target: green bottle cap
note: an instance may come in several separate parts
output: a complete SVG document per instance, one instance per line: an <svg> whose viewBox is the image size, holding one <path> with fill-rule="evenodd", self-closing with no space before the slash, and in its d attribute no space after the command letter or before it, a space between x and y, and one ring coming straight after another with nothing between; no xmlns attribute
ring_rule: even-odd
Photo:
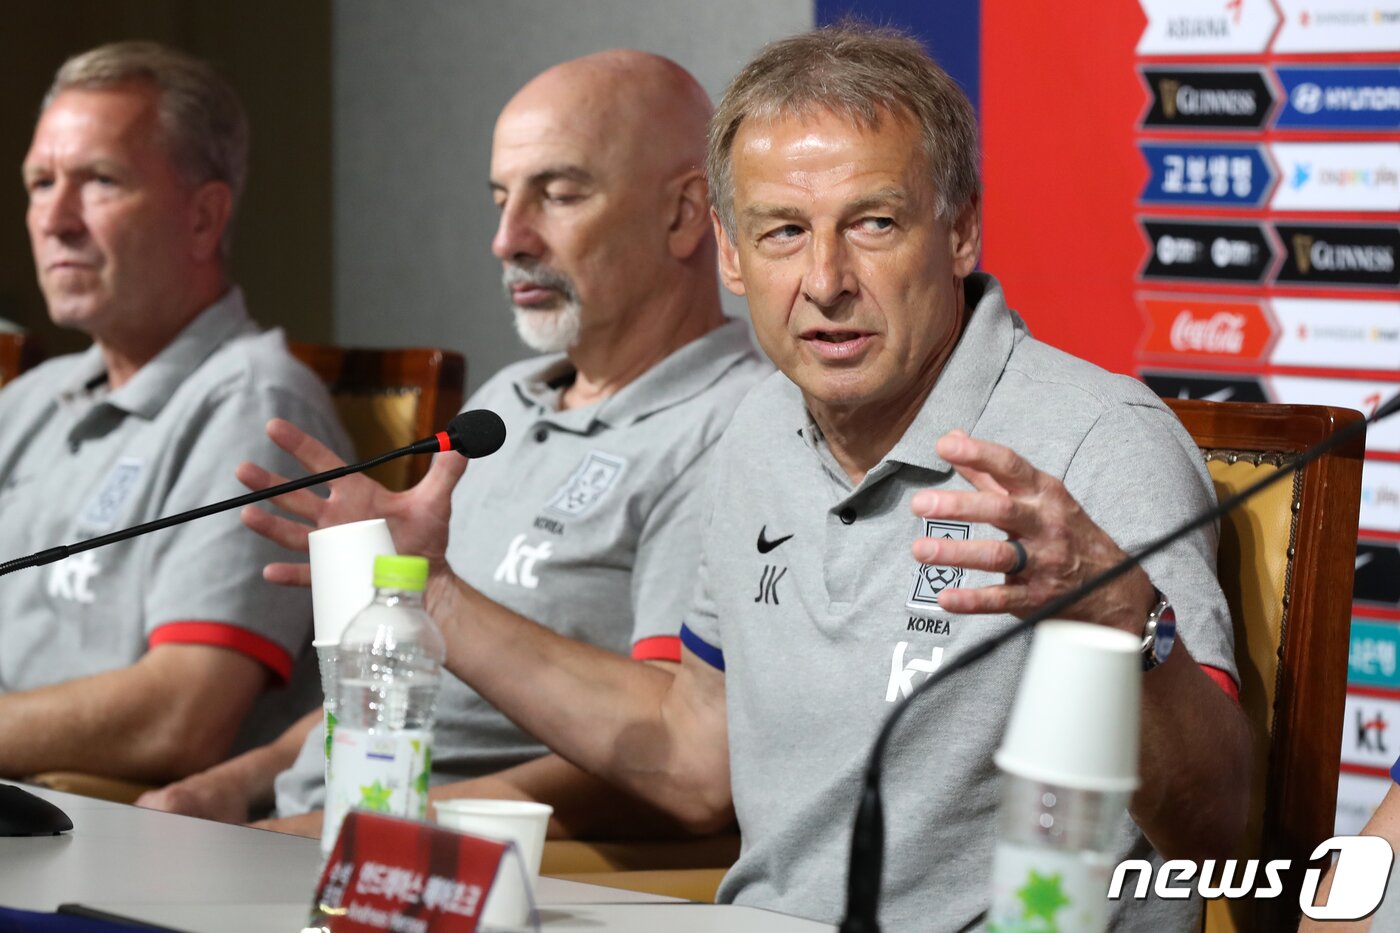
<svg viewBox="0 0 1400 933"><path fill-rule="evenodd" d="M376 589L392 589L421 592L425 589L428 576L428 562L425 557L402 555L380 555L375 558L373 577L373 584Z"/></svg>

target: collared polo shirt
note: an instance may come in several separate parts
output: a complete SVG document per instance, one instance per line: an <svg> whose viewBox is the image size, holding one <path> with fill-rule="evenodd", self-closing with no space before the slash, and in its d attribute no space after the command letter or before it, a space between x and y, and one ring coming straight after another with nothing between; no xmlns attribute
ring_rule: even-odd
<svg viewBox="0 0 1400 933"><path fill-rule="evenodd" d="M922 519L910 511L912 495L923 488L972 489L935 451L936 440L953 427L1015 449L1038 468L1062 480L1091 516L1128 551L1211 505L1213 495L1199 452L1173 415L1140 383L1098 369L1032 339L991 278L977 274L966 281L971 316L959 343L915 420L885 458L854 486L831 454L792 381L777 373L749 394L715 453L695 606L688 615L681 638L698 657L725 672L732 789L743 838L743 852L721 888L721 898L836 923L842 913L852 823L870 745L891 707L949 658L1015 624L1011 616L949 614L937 605L945 587L1001 584L1002 574L917 564L909 548L918 536L1005 539L993 526ZM1010 642L923 696L895 733L885 761L886 868L880 920L888 930L960 929L987 906L999 778L991 756L1000 743L1029 647L1029 636ZM1215 533L1207 529L1147 561L1150 578L1176 605L1181 635L1196 661L1234 674L1230 615L1215 578ZM1157 901L1122 912L1127 928L1172 929L1189 922L1195 904ZM1120 855L1146 858L1147 842L1125 816Z"/></svg>
<svg viewBox="0 0 1400 933"><path fill-rule="evenodd" d="M280 332L260 333L247 315L240 290L233 289L189 324L169 345L117 390L109 390L99 348L44 363L0 391L0 551L6 560L57 545L80 541L246 492L232 474L237 463L248 458L287 475L300 475L300 467L267 439L264 426L271 417L287 418L347 453L349 449L323 385L289 354ZM310 637L310 593L262 581L263 565L296 557L245 529L233 510L0 578L0 692L25 691L130 665L150 647L167 643L210 644L238 651L263 664L278 681L287 682ZM247 747L269 738L315 702L314 666L303 685L271 692L251 712L237 746Z"/></svg>
<svg viewBox="0 0 1400 933"><path fill-rule="evenodd" d="M679 660L678 630L692 597L700 544L700 489L711 451L743 396L772 369L753 349L744 322L733 320L678 350L613 395L587 407L560 411L560 397L575 371L565 356L529 360L503 369L471 397L466 407L494 409L508 426L505 443L496 455L473 462L455 491L447 557L457 576L496 602L563 635L641 660ZM458 679L445 672L434 730L434 776L447 780L493 773L549 752ZM318 729L307 740L294 767L277 780L279 815L291 815L322 804L323 753Z"/></svg>

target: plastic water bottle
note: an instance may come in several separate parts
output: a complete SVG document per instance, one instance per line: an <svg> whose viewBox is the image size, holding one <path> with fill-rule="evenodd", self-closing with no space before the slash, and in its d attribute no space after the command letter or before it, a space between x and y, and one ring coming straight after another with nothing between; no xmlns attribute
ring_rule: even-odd
<svg viewBox="0 0 1400 933"><path fill-rule="evenodd" d="M1138 765L1141 680L1140 638L1103 626L1059 621L1042 623L1033 637L1026 668L1002 744L994 759L1003 773L997 840L993 863L991 906L985 928L991 933L1101 933L1106 929L1110 904L1107 897L1130 794L1139 786Z"/></svg>
<svg viewBox="0 0 1400 933"><path fill-rule="evenodd" d="M1064 933L1100 933L1107 928L1109 902L1106 898L1116 860L1117 836L1128 804L1128 793L1081 790L1044 783L1004 772L992 877L993 900L987 923L988 933L1038 933L1051 929Z"/></svg>
<svg viewBox="0 0 1400 933"><path fill-rule="evenodd" d="M336 724L331 744L322 845L323 855L331 852L346 813L353 807L413 819L426 818L433 724L441 669L446 652L442 636L422 606L429 567L425 558L409 556L378 556L374 565L375 598L342 632L336 667Z"/></svg>

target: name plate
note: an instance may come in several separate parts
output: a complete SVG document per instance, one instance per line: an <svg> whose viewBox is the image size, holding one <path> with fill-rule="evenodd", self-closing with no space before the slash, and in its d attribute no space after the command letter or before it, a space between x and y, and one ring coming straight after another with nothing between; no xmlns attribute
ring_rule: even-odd
<svg viewBox="0 0 1400 933"><path fill-rule="evenodd" d="M311 926L341 933L474 933L507 844L446 830L435 825L356 810L347 815L320 880L313 903Z"/></svg>

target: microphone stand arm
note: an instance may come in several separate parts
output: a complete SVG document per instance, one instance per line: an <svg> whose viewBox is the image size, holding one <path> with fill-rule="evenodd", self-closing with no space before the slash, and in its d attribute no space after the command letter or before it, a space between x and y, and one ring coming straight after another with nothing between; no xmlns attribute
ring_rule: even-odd
<svg viewBox="0 0 1400 933"><path fill-rule="evenodd" d="M347 475L364 471L406 455L424 452L436 452L439 448L435 440L429 442L421 441L362 462L311 475L178 514L157 519L121 530L68 545L61 545L0 564L0 577L19 570L43 565L64 559L70 555L97 548L243 506L338 479Z"/></svg>

